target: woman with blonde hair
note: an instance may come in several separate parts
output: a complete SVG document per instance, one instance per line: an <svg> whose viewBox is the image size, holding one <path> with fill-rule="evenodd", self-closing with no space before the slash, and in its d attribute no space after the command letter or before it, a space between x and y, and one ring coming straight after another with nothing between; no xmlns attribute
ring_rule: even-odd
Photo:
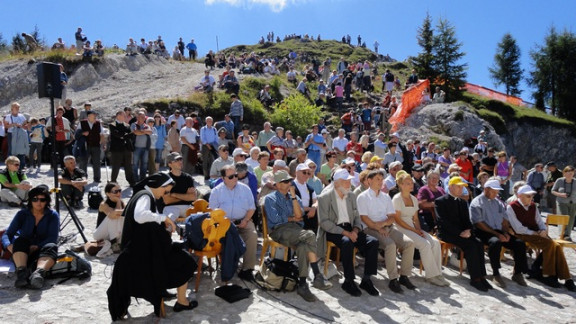
<svg viewBox="0 0 576 324"><path fill-rule="evenodd" d="M420 251L420 257L425 269L425 276L427 281L434 285L441 286L449 286L449 282L442 276L441 246L439 241L428 233L421 229L418 214L419 207L417 198L411 194L414 183L410 175L404 171L399 171L396 176L397 185L401 193L393 197L392 202L396 211L395 220L398 226L398 230L408 237L414 242L414 246Z"/></svg>

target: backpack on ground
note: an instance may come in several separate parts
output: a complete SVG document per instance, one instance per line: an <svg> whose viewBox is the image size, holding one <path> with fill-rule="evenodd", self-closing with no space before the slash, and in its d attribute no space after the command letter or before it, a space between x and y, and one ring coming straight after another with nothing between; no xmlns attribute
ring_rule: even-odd
<svg viewBox="0 0 576 324"><path fill-rule="evenodd" d="M267 258L259 272L255 276L256 283L262 288L266 290L289 292L295 290L297 285L299 275L298 268L292 261L285 261L277 259L273 259Z"/></svg>
<svg viewBox="0 0 576 324"><path fill-rule="evenodd" d="M65 253L59 255L57 259L56 263L47 273L46 277L49 279L56 279L60 278L64 279L57 283L62 283L72 278L85 279L90 277L92 273L92 268L90 262L80 256L74 252L70 250L66 250Z"/></svg>
<svg viewBox="0 0 576 324"><path fill-rule="evenodd" d="M95 210L99 209L99 205L101 204L104 199L101 192L101 188L97 186L90 188L88 194L88 204L90 208Z"/></svg>

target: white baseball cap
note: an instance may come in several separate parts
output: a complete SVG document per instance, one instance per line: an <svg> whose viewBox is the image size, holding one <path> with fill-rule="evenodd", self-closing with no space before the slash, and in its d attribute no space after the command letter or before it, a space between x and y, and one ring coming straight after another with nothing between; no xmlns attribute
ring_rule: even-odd
<svg viewBox="0 0 576 324"><path fill-rule="evenodd" d="M333 179L334 181L339 180L349 180L354 178L354 176L350 175L349 171L345 169L338 169L334 174Z"/></svg>
<svg viewBox="0 0 576 324"><path fill-rule="evenodd" d="M297 173L299 171L303 171L310 170L310 166L309 168L308 164L304 163L300 163L296 168Z"/></svg>
<svg viewBox="0 0 576 324"><path fill-rule="evenodd" d="M488 180L484 185L485 188L490 188L496 190L503 190L503 189L500 185L500 181L495 179L491 179L493 180Z"/></svg>
<svg viewBox="0 0 576 324"><path fill-rule="evenodd" d="M517 192L518 195L522 194L531 195L538 193L529 185L525 185L521 187L520 187Z"/></svg>

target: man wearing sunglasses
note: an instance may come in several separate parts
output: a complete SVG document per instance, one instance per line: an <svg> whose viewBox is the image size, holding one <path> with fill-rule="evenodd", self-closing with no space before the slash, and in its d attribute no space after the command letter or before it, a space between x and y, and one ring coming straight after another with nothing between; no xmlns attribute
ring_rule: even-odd
<svg viewBox="0 0 576 324"><path fill-rule="evenodd" d="M304 229L312 230L315 234L318 229L317 207L318 205L317 196L313 188L307 184L309 177L313 172L306 163L301 163L296 168L296 177L292 183L295 188L296 195L301 199L304 213L303 217L304 225Z"/></svg>
<svg viewBox="0 0 576 324"><path fill-rule="evenodd" d="M557 279L565 280L564 286L570 291L576 291L576 287L570 273L562 247L559 243L549 237L546 224L543 222L537 207L533 200L534 196L538 193L529 185L524 185L518 189L517 193L518 199L507 207L507 213L509 222L517 237L523 241L542 250L542 276L535 277L548 286L556 288L561 287Z"/></svg>
<svg viewBox="0 0 576 324"><path fill-rule="evenodd" d="M291 185L292 179L286 171L281 170L274 174L274 181L278 190L267 195L264 200L264 204L271 238L279 243L287 246L294 247L298 262L299 278L297 292L305 301L312 302L319 300L310 290L307 281L309 273L309 264L312 269L314 274L313 287L322 290L326 290L332 287L332 284L323 277L319 270L318 264L316 235L312 231L303 229L303 217L305 216L301 202L295 192L295 187Z"/></svg>
<svg viewBox="0 0 576 324"><path fill-rule="evenodd" d="M166 158L167 164L170 170L168 174L172 179L174 181L173 186L169 194L162 197L162 199L165 205L163 213L167 215L171 215L171 219L175 221L178 217L185 217L187 210L190 206L197 198L197 191L194 186L194 178L189 174L182 171L183 167L183 158L178 152L171 152Z"/></svg>
<svg viewBox="0 0 576 324"><path fill-rule="evenodd" d="M223 182L214 187L211 193L209 201L209 205L212 210L218 208L225 211L228 218L235 224L242 239L246 245L246 250L243 257L243 262L242 269L238 275L242 279L249 281L254 281L253 270L256 263L257 242L258 237L252 217L255 211L255 204L253 195L251 190L247 185L238 182L238 174L234 165L226 165L220 171Z"/></svg>

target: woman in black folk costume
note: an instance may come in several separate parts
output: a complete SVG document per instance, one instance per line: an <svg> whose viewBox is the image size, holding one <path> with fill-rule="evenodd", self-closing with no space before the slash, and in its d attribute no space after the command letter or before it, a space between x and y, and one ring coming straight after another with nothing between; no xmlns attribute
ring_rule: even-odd
<svg viewBox="0 0 576 324"><path fill-rule="evenodd" d="M192 309L199 304L195 301L188 301L186 295L187 285L196 267L196 263L188 252L182 249L182 245L171 242L171 232L175 229L175 225L168 215L164 215L157 210L156 201L170 192L173 186L173 181L170 176L164 173L158 173L144 179L134 186L134 194L124 210L125 219L122 238L122 251L115 264L111 285L107 292L110 312L113 320L121 319L126 315L130 301L130 297L142 298L153 304L155 314L160 317L162 298L167 288L177 288L177 300L173 308L175 312Z"/></svg>

